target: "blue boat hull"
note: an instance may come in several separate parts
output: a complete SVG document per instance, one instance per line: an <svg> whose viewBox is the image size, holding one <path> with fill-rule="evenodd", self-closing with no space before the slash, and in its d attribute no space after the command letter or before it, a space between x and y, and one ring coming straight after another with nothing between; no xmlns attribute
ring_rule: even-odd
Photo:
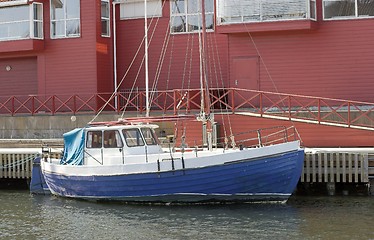
<svg viewBox="0 0 374 240"><path fill-rule="evenodd" d="M212 166L161 172L116 175L110 176L68 176L45 172L44 176L52 193L60 196L96 200L116 200L128 202L163 202L172 203L184 202L210 202L243 201L283 201L288 199L295 189L302 171L304 156L304 150L298 150L263 158L243 160Z"/></svg>
<svg viewBox="0 0 374 240"><path fill-rule="evenodd" d="M33 194L40 194L44 195L51 194L49 188L46 183L43 175L41 169L40 164L41 158L39 157L37 157L33 160L32 175L30 183L30 192Z"/></svg>

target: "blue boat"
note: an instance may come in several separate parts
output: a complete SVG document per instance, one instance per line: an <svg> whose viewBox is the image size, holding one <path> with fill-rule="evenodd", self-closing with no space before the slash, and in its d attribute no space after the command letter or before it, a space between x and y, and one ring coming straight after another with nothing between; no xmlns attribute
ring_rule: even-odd
<svg viewBox="0 0 374 240"><path fill-rule="evenodd" d="M195 118L202 122L205 127L203 134L204 143L192 149L186 149L183 145L179 150L170 149L166 150L162 148L154 130L159 126L149 123L150 101L148 73L148 35L147 21L145 21L144 42L145 55L144 60L146 94L145 99L146 119L123 120L90 124L84 128L78 128L64 135L64 156L60 159L52 159L47 156L45 160L41 162L41 169L46 182L52 194L65 197L93 200L135 202L168 203L232 202L241 201L245 202L258 201L286 201L294 191L301 175L304 157L304 152L298 140L289 141L287 134L283 135L279 133L284 142L269 141L268 145L262 141L262 135L258 133L259 139L255 145L243 142L237 148L233 135L231 149L225 142L225 146L214 148L212 143L214 118L211 108L208 83L213 82L207 79L208 73L207 54L205 22L204 0L201 0L198 8L201 13L201 19L202 27L199 35L200 104L200 114ZM178 110L186 96L185 94L174 108ZM100 110L105 109L107 104L114 100L113 95ZM115 90L117 93L125 77L123 77Z"/></svg>
<svg viewBox="0 0 374 240"><path fill-rule="evenodd" d="M292 141L265 146L233 148L197 149L167 152L162 148L154 131L157 125L151 124L124 124L119 122L114 124L95 125L84 128L76 129L64 135L65 143L64 155L62 159L46 159L41 161L42 172L51 193L59 196L79 199L149 203L188 203L278 201L286 201L291 195L295 189L301 174L304 158L304 151L300 146L299 141Z"/></svg>

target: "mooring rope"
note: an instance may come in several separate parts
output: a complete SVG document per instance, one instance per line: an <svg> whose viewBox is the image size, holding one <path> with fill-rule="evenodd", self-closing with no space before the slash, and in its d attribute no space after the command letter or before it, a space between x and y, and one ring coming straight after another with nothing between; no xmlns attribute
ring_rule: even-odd
<svg viewBox="0 0 374 240"><path fill-rule="evenodd" d="M39 155L37 154L36 154L29 156L30 157L24 159L18 160L17 161L10 164L2 165L0 165L0 169L2 170L16 167L20 166L26 164L24 163L32 162L35 157ZM7 161L12 161L8 159L9 160L4 160Z"/></svg>

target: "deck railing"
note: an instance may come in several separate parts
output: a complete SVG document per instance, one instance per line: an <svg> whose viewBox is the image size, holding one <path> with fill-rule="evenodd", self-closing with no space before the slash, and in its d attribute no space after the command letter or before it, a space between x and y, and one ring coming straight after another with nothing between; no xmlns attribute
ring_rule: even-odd
<svg viewBox="0 0 374 240"><path fill-rule="evenodd" d="M374 103L354 101L289 94L231 88L216 88L209 91L211 111L215 113L237 113L263 117L314 123L374 130ZM114 95L110 93L67 95L40 95L18 96L0 96L0 116L34 115L85 114L90 113L94 114L99 112L106 102L109 103L103 108L104 112L114 112L131 111L140 114L145 113L145 91L137 91L135 92L119 92ZM201 96L198 88L185 90L175 89L173 90L161 90L150 92L152 99L150 104L155 115L162 113L179 114L195 112L199 109Z"/></svg>

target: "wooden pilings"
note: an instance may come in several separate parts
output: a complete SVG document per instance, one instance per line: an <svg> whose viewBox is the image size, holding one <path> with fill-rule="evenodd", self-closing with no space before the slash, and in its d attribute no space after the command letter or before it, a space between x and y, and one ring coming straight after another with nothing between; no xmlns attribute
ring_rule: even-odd
<svg viewBox="0 0 374 240"><path fill-rule="evenodd" d="M21 179L27 179L31 178L31 173L33 160L41 151L41 149L29 149L25 148L21 149L17 148L18 149L0 149L0 178Z"/></svg>
<svg viewBox="0 0 374 240"><path fill-rule="evenodd" d="M369 154L361 152L343 152L319 151L317 152L306 152L305 157L304 166L301 178L301 182L314 183L369 183Z"/></svg>
<svg viewBox="0 0 374 240"><path fill-rule="evenodd" d="M352 191L357 193L374 195L374 149L358 149L306 149L305 156L304 165L300 181L302 185L307 192L327 192L328 195L342 194L347 195Z"/></svg>
<svg viewBox="0 0 374 240"><path fill-rule="evenodd" d="M369 194L374 195L374 149L367 151L347 151L347 149L338 149L331 151L322 150L306 149L305 156L304 165L300 181L304 186L310 185L321 184L320 186L325 186L329 195L334 195L336 191L336 184L362 184L367 185ZM31 179L32 161L37 155L42 153L42 148L0 148L0 179ZM55 157L59 158L61 155L61 149L57 149Z"/></svg>

